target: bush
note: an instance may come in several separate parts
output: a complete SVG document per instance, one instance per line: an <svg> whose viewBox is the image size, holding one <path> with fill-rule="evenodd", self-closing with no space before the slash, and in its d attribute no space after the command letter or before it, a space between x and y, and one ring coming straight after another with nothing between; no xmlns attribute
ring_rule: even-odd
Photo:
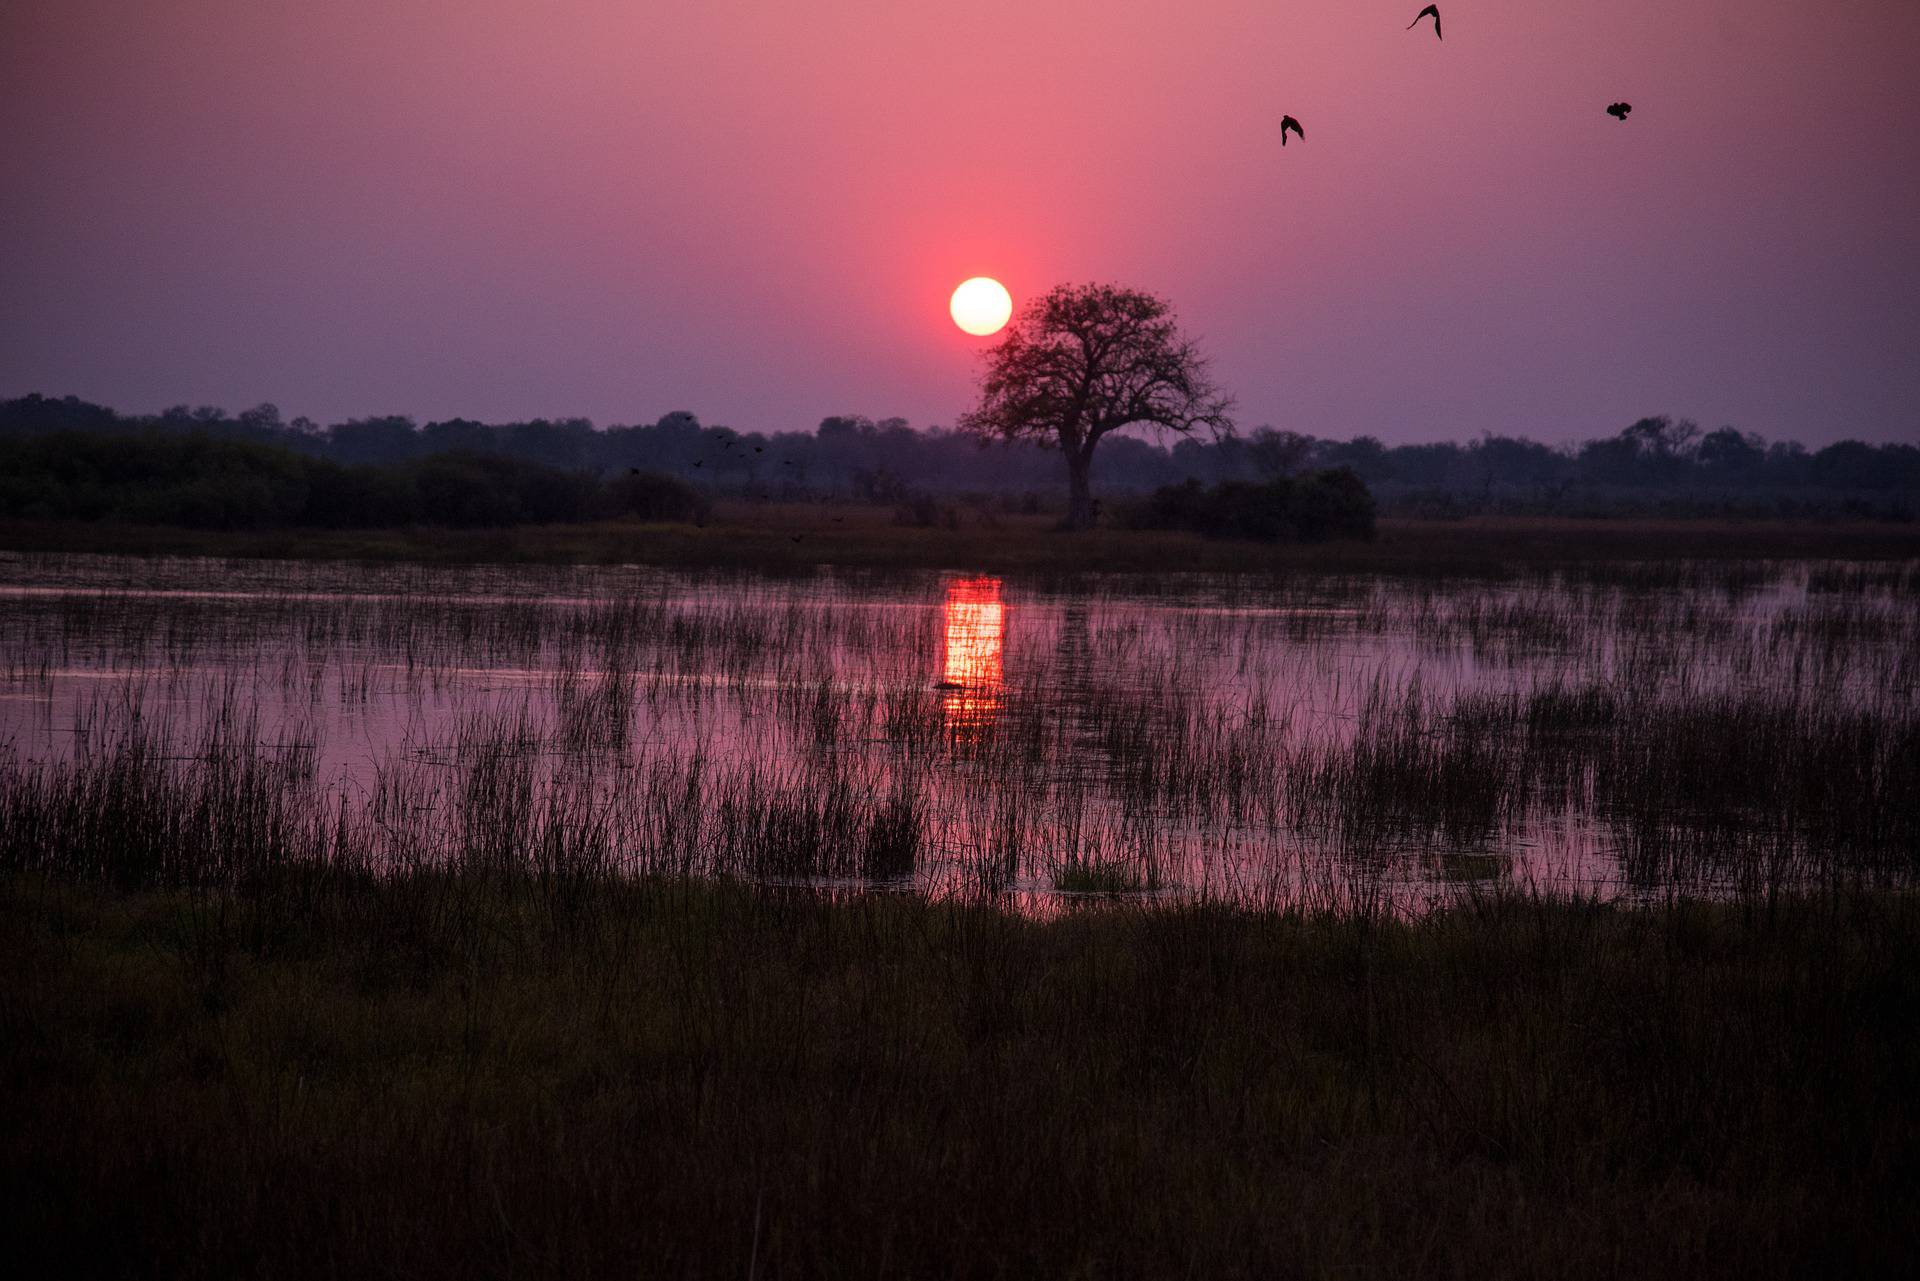
<svg viewBox="0 0 1920 1281"><path fill-rule="evenodd" d="M1261 483L1225 482L1208 489L1195 480L1161 488L1133 510L1127 523L1139 528L1190 530L1209 537L1275 542L1289 541L1318 542L1342 538L1371 540L1375 533L1375 501L1362 480L1348 467L1313 472L1298 478L1280 477Z"/></svg>
<svg viewBox="0 0 1920 1281"><path fill-rule="evenodd" d="M59 432L0 444L0 472L8 481L0 490L0 515L170 524L203 529L257 528L296 522L307 505L311 475L320 464L282 449L198 436L168 437L145 433L111 436Z"/></svg>
<svg viewBox="0 0 1920 1281"><path fill-rule="evenodd" d="M341 466L317 465L309 481L308 502L302 523L323 528L380 528L414 523L420 510L419 491L413 474L398 468L363 465Z"/></svg>
<svg viewBox="0 0 1920 1281"><path fill-rule="evenodd" d="M603 509L609 516L631 518L651 523L678 522L704 526L711 517L712 505L708 498L693 487L671 476L634 469L608 483L603 496Z"/></svg>
<svg viewBox="0 0 1920 1281"><path fill-rule="evenodd" d="M524 523L580 522L591 517L598 486L591 476L495 455L459 452L429 456L402 466L413 475L419 497L419 521L455 527L496 527Z"/></svg>
<svg viewBox="0 0 1920 1281"><path fill-rule="evenodd" d="M1341 467L1311 473L1294 481L1295 512L1294 521L1298 537L1303 541L1315 542L1344 538L1370 541L1375 535L1375 502L1364 481L1352 469Z"/></svg>
<svg viewBox="0 0 1920 1281"><path fill-rule="evenodd" d="M372 528L419 524L470 527L587 521L611 510L650 519L705 520L706 499L682 483L663 477L627 476L604 487L594 476L499 455L449 451L394 464L345 466L282 448L197 434L177 435L146 431L115 435L70 431L0 441L0 517L114 521L205 529L253 529L283 527Z"/></svg>

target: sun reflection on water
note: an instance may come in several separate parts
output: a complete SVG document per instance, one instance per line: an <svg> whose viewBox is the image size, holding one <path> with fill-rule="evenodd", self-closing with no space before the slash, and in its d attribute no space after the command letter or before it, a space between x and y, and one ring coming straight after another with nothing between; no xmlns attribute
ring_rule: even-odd
<svg viewBox="0 0 1920 1281"><path fill-rule="evenodd" d="M949 581L945 603L945 652L941 684L943 710L948 731L959 737L974 737L987 728L999 710L1003 685L1002 661L1005 615L1001 579L983 576Z"/></svg>

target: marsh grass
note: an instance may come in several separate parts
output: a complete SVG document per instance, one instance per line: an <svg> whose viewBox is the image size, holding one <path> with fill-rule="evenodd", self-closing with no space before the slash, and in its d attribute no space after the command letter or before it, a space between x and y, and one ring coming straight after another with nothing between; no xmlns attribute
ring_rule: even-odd
<svg viewBox="0 0 1920 1281"><path fill-rule="evenodd" d="M1115 896L1138 894L1158 887L1158 879L1150 865L1144 870L1121 859L1091 860L1071 858L1063 861L1053 870L1049 879L1053 889L1061 893L1074 895Z"/></svg>
<svg viewBox="0 0 1920 1281"><path fill-rule="evenodd" d="M686 1275L1858 1274L1900 1269L1915 1225L1920 948L1920 621L1910 568L1616 561L1471 584L1324 573L1289 584L1221 578L1010 583L1015 628L1000 687L940 689L938 580L833 575L804 583L607 571L48 561L11 566L32 592L0 597L0 673L19 696L0 768L0 1074L0 1222L15 1258L77 1274ZM382 715L402 730L362 760Z"/></svg>
<svg viewBox="0 0 1920 1281"><path fill-rule="evenodd" d="M1052 923L898 895L832 899L727 883L596 879L578 893L548 872L377 877L303 870L232 891L97 891L15 875L0 883L0 960L19 976L0 1005L0 1205L12 1258L76 1273L460 1276L561 1271L583 1276L1138 1274L1861 1275L1903 1270L1914 1210L1920 925L1910 898L1847 895L1633 910L1494 894L1424 919L1250 911L1199 902L1074 913Z"/></svg>

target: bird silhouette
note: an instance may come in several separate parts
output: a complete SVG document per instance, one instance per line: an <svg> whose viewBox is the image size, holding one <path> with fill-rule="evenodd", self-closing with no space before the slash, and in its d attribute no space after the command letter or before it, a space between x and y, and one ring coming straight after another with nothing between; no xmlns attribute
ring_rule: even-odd
<svg viewBox="0 0 1920 1281"><path fill-rule="evenodd" d="M1290 115L1283 115L1280 128L1281 143L1283 147L1287 144L1287 136L1289 129L1304 141L1304 130L1298 121Z"/></svg>
<svg viewBox="0 0 1920 1281"><path fill-rule="evenodd" d="M1408 29L1411 30L1419 21L1428 16L1434 18L1436 38L1442 38L1441 25L1441 19L1437 4L1429 4L1418 13Z"/></svg>
<svg viewBox="0 0 1920 1281"><path fill-rule="evenodd" d="M803 536L799 534L791 535L793 542L798 543L802 541Z"/></svg>
<svg viewBox="0 0 1920 1281"><path fill-rule="evenodd" d="M1620 121L1624 122L1632 109L1630 104L1623 102L1617 102L1606 107L1606 112Z"/></svg>
<svg viewBox="0 0 1920 1281"><path fill-rule="evenodd" d="M695 460L692 465L695 468L699 468L703 466L702 461Z"/></svg>

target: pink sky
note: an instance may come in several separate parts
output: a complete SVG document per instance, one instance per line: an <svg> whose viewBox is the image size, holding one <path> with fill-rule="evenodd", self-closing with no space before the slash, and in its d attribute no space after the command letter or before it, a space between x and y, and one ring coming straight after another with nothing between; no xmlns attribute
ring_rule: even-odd
<svg viewBox="0 0 1920 1281"><path fill-rule="evenodd" d="M1506 432L1559 441L1612 432L1644 413L1670 412L1802 440L1920 439L1920 8L1909 0L1450 0L1444 41L1405 29L1415 0L0 0L0 395L73 393L131 410L265 401L324 420L382 412L495 419L576 414L627 423L681 408L744 429L801 429L836 411L948 423L970 402L977 346L946 318L947 293L967 275L994 275L1021 300L1059 281L1116 280L1170 297L1240 401L1242 423L1401 441ZM1308 134L1281 151L1276 122L1290 111ZM1602 112L1622 97L1636 108L1624 125Z"/></svg>

